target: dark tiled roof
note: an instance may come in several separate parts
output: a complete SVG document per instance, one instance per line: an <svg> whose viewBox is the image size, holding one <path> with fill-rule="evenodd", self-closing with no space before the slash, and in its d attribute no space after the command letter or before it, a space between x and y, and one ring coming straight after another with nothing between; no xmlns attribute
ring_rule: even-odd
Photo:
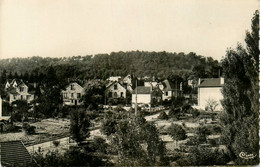
<svg viewBox="0 0 260 167"><path fill-rule="evenodd" d="M29 153L21 141L9 141L7 142L0 142L0 147L1 163L4 164L13 164L26 163L30 163L32 159Z"/></svg>
<svg viewBox="0 0 260 167"><path fill-rule="evenodd" d="M222 84L221 83L221 79L219 78L206 78L204 79L200 79L200 83L199 83L198 87L221 87L224 85Z"/></svg>
<svg viewBox="0 0 260 167"><path fill-rule="evenodd" d="M149 87L141 86L137 86L139 87L135 88L135 91L134 89L133 94L136 94L136 90L137 88L137 94L151 94L151 88Z"/></svg>

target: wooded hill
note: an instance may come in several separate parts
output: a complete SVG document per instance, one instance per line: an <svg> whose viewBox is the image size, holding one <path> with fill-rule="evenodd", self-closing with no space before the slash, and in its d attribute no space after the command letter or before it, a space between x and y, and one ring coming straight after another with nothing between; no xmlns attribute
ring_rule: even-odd
<svg viewBox="0 0 260 167"><path fill-rule="evenodd" d="M84 56L78 56L59 58L45 58L41 57L19 58L4 59L0 60L0 71L2 83L6 74L6 78L23 78L29 80L37 80L47 74L48 69L52 66L54 69L59 80L63 80L67 78L90 79L96 78L105 79L110 76L124 76L128 74L132 74L138 77L147 76L154 76L158 78L166 78L173 75L176 75L184 79L203 77L218 77L221 68L219 62L210 57L204 57L192 52L187 54L183 53L154 52L134 51L128 52L113 52L109 54L98 54L94 56L90 55Z"/></svg>

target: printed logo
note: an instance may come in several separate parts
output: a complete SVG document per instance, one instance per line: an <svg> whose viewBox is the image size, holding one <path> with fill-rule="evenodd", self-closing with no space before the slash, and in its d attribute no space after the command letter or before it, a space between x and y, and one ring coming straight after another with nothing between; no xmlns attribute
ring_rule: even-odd
<svg viewBox="0 0 260 167"><path fill-rule="evenodd" d="M239 157L243 158L244 159L252 159L256 157L256 155L252 154L248 154L245 152L240 152Z"/></svg>

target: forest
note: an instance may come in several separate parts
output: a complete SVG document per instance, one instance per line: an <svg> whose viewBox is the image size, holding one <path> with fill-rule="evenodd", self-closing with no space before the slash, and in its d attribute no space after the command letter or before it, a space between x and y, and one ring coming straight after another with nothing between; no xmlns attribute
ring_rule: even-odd
<svg viewBox="0 0 260 167"><path fill-rule="evenodd" d="M154 76L159 79L163 79L172 76L179 76L185 80L190 79L195 79L201 77L218 77L221 73L222 69L220 64L221 63L211 57L204 57L192 52L187 54L183 53L155 52L133 51L127 52L113 52L109 54L103 54L80 56L57 58L53 58L47 57L45 58L37 56L25 58L0 59L0 70L1 78L0 82L3 84L6 79L20 78L30 82L40 82L47 74L50 67L54 68L58 80L62 82L70 78L75 78L83 80L94 79L105 79L111 76L126 76L127 74L131 74L137 77L149 76L148 77Z"/></svg>

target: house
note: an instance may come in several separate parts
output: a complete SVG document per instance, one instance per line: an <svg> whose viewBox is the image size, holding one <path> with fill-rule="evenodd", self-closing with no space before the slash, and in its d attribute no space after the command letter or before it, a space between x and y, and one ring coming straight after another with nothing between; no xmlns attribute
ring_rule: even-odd
<svg viewBox="0 0 260 167"><path fill-rule="evenodd" d="M33 160L33 159L22 142L23 141L7 141L5 142L0 142L0 146L1 164L0 166L36 166L36 164Z"/></svg>
<svg viewBox="0 0 260 167"><path fill-rule="evenodd" d="M6 82L6 91L8 95L9 99L9 103L11 104L16 101L19 100L24 100L28 103L32 102L35 98L34 92L35 93L34 87L26 84L21 80L18 80L14 79L10 84L8 87Z"/></svg>
<svg viewBox="0 0 260 167"><path fill-rule="evenodd" d="M157 103L162 101L163 92L159 87L155 87L152 91L152 102L153 102Z"/></svg>
<svg viewBox="0 0 260 167"><path fill-rule="evenodd" d="M152 93L151 87L139 86L137 87L136 87L132 94L132 107L135 107L137 101L137 105L140 106L148 106L149 108L151 107Z"/></svg>
<svg viewBox="0 0 260 167"><path fill-rule="evenodd" d="M61 91L63 99L63 105L74 106L84 105L83 104L82 97L85 93L85 89L78 83L76 82L72 82L70 83L69 83L67 87L63 90Z"/></svg>
<svg viewBox="0 0 260 167"><path fill-rule="evenodd" d="M10 80L12 79L7 79L5 85L5 90L7 90L9 88L14 87L18 87L16 86L20 84L24 82L23 81L22 79L16 79Z"/></svg>
<svg viewBox="0 0 260 167"><path fill-rule="evenodd" d="M133 89L132 86L133 88L132 83L132 77L129 73L127 76L123 78L122 83L123 81L123 84L130 93L132 93Z"/></svg>
<svg viewBox="0 0 260 167"><path fill-rule="evenodd" d="M115 81L111 83L106 86L106 94L108 98L126 98L126 91L127 91L125 87L119 82L117 81Z"/></svg>
<svg viewBox="0 0 260 167"><path fill-rule="evenodd" d="M158 82L156 81L144 81L144 86L147 87L151 87L149 88L153 89L157 86Z"/></svg>
<svg viewBox="0 0 260 167"><path fill-rule="evenodd" d="M216 105L216 110L218 110L222 109L222 106L220 101L223 99L223 96L221 91L223 86L224 86L224 78L204 78L206 79L199 78L198 83L198 107L202 109L205 109L205 107L214 101L216 102L217 106Z"/></svg>

